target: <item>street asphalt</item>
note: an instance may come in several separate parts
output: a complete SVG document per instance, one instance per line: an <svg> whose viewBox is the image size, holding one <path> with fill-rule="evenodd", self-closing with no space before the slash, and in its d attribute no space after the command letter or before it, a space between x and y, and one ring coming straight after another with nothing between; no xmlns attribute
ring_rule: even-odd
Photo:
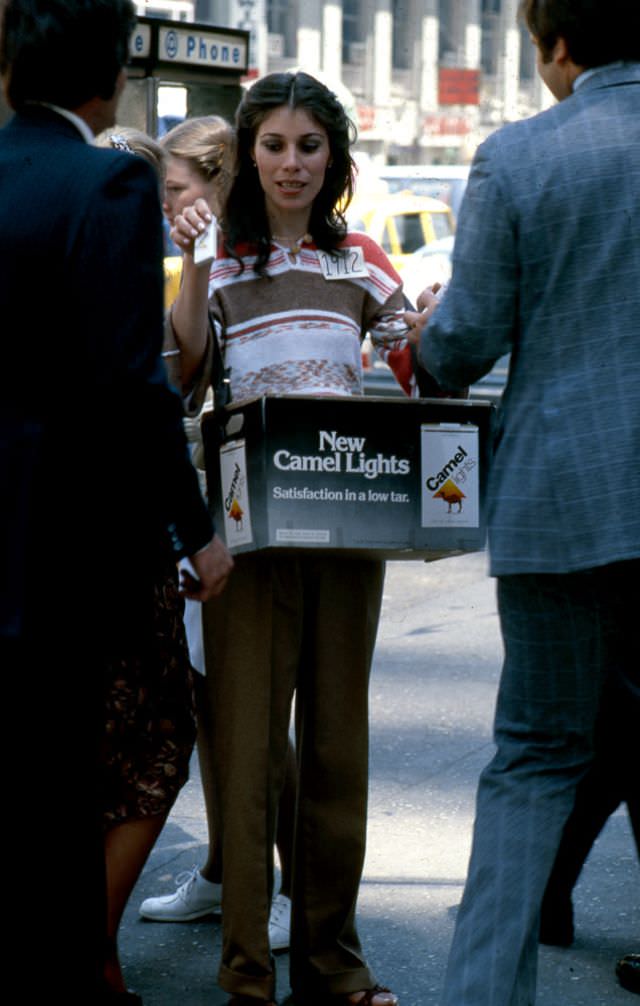
<svg viewBox="0 0 640 1006"><path fill-rule="evenodd" d="M492 754L491 722L502 653L492 580L486 574L487 556L479 553L432 562L389 562L371 689L371 781L367 855L359 902L359 929L367 955L380 980L395 990L403 1006L438 1006L449 943L465 877L478 774ZM130 900L121 929L121 956L128 986L142 995L145 1006L219 1006L228 1000L215 982L220 948L220 919L178 924L144 922L138 915L138 906L145 897L174 891L174 875L204 861L207 837L196 757L190 781L184 788ZM576 941L570 949L540 948L537 1006L640 1006L639 998L619 987L614 972L616 959L624 953L640 951L640 873L625 807L618 810L608 821L585 866L574 894ZM278 956L278 1002L288 998L287 953Z"/></svg>

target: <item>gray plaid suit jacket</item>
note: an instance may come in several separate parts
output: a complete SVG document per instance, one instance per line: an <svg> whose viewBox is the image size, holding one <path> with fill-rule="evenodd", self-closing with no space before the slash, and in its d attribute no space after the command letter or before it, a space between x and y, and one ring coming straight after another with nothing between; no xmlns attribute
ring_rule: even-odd
<svg viewBox="0 0 640 1006"><path fill-rule="evenodd" d="M428 370L445 386L465 386L486 373L500 356L511 351L510 374L502 402L487 500L492 573L568 572L640 556L640 62L611 65L594 71L568 99L528 120L511 124L491 136L477 151L460 215L452 280L447 294L422 335L421 356Z"/></svg>

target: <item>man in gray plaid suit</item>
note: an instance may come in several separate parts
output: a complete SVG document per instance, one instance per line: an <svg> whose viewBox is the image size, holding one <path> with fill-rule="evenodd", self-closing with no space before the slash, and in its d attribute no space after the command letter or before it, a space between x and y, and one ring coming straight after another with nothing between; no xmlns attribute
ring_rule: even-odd
<svg viewBox="0 0 640 1006"><path fill-rule="evenodd" d="M511 352L510 375L501 406L487 501L492 575L498 576L498 606L506 651L495 718L496 755L480 777L471 861L449 960L443 1001L448 1006L530 1006L534 1004L540 903L578 783L591 761L593 729L604 679L614 680L631 705L639 703L640 489L640 3L625 0L524 0L522 10L538 53L538 70L560 104L528 120L511 124L491 136L477 151L459 221L451 284L440 306L426 293L419 352L424 365L443 386L464 387L488 372L500 355Z"/></svg>

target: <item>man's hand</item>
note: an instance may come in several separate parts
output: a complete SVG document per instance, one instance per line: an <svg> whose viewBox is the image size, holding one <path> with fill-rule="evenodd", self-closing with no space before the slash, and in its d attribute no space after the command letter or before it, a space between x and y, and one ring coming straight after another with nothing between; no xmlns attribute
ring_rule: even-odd
<svg viewBox="0 0 640 1006"><path fill-rule="evenodd" d="M431 287L425 288L418 297L417 301L418 311L406 311L404 314L404 320L409 330L406 337L409 342L419 347L422 332L438 305L439 301L436 295L441 285L437 283Z"/></svg>
<svg viewBox="0 0 640 1006"><path fill-rule="evenodd" d="M233 560L227 548L218 535L214 535L210 543L203 549L189 558L196 574L197 579L185 568L180 570L180 593L189 599L202 602L219 595L223 590L233 567Z"/></svg>
<svg viewBox="0 0 640 1006"><path fill-rule="evenodd" d="M406 311L403 317L408 329L406 336L407 340L414 345L419 346L422 330L426 322L425 316L421 312Z"/></svg>
<svg viewBox="0 0 640 1006"><path fill-rule="evenodd" d="M441 297L444 292L441 283L437 282L430 287L426 287L418 296L416 304L419 311L432 313Z"/></svg>

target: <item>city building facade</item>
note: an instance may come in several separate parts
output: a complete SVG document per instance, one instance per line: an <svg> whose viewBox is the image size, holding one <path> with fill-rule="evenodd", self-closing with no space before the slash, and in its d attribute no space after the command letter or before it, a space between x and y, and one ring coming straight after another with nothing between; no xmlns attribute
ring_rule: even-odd
<svg viewBox="0 0 640 1006"><path fill-rule="evenodd" d="M156 0L138 3L140 12L250 30L250 75L300 68L317 75L336 90L346 103L358 127L358 150L380 163L449 163L469 161L479 141L501 124L537 112L551 101L535 72L535 52L525 29L517 20L518 0L288 0Z"/></svg>

